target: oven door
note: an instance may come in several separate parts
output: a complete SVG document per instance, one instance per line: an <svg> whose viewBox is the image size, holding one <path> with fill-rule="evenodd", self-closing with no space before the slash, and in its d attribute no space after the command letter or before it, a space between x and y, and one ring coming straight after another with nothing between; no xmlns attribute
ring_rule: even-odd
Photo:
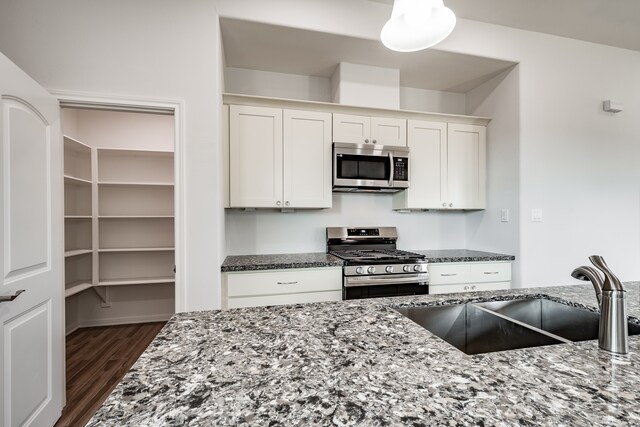
<svg viewBox="0 0 640 427"><path fill-rule="evenodd" d="M355 277L345 276L343 286L343 300L400 296L421 295L428 294L428 281L429 277L428 273L413 274L386 276L359 276Z"/></svg>

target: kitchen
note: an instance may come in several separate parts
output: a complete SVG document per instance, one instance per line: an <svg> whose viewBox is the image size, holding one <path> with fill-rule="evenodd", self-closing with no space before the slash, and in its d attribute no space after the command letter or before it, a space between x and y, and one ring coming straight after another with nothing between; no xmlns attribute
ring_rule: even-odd
<svg viewBox="0 0 640 427"><path fill-rule="evenodd" d="M504 128L492 128L488 143L488 163L487 210L467 213L455 212L394 213L391 208L391 195L334 195L334 214L327 211L283 213L274 211L224 212L222 148L210 141L222 141L222 103L210 101L220 99L226 77L217 16L377 41L391 5L373 2L307 2L301 7L282 2L239 2L195 3L178 7L170 3L123 5L128 15L96 5L69 1L55 6L32 1L21 6L9 5L0 28L1 51L48 89L184 100L184 181L190 190L184 195L185 258L178 261L182 296L177 301L177 312L222 307L220 266L227 255L259 253L324 252L324 227L349 225L398 225L400 249L470 248L516 255L514 286L540 286L575 283L567 274L594 252L604 254L623 281L637 280L640 245L637 162L638 150L637 99L627 95L638 91L638 52L461 19L451 37L437 47L444 51L514 62L519 65L490 97L477 93L477 101L485 99L480 115L491 117ZM626 110L616 116L602 111L601 102L609 98L623 101ZM531 209L543 209L543 222L531 222ZM512 221L500 223L500 212L509 208ZM38 28L19 24L41 16ZM514 140L494 138L497 132L518 137ZM466 106L475 104L467 95ZM288 76L289 87L297 80ZM92 17L81 21L74 16ZM52 68L51 55L57 57ZM366 216L367 224L357 220Z"/></svg>

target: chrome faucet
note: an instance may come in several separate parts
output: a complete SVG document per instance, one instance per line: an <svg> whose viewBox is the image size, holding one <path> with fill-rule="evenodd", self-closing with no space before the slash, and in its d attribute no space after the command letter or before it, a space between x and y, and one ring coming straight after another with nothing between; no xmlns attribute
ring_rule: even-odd
<svg viewBox="0 0 640 427"><path fill-rule="evenodd" d="M595 290L600 310L599 335L599 347L610 352L624 354L628 352L628 330L626 310L626 292L620 280L614 275L601 256L593 255L588 258L595 267L583 266L574 269L571 275L577 279L591 282ZM602 271L603 278L598 270Z"/></svg>

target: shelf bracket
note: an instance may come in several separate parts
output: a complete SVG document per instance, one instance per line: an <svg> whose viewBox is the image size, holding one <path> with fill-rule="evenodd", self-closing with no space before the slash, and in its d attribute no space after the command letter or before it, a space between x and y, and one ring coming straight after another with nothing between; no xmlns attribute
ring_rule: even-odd
<svg viewBox="0 0 640 427"><path fill-rule="evenodd" d="M98 286L97 286L92 287L92 288L101 300L101 307L104 308L111 307L110 291L108 287Z"/></svg>

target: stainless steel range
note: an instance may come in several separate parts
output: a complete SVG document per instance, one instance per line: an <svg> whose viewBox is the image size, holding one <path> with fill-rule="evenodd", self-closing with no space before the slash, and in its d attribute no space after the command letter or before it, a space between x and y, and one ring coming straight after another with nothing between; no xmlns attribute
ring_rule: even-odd
<svg viewBox="0 0 640 427"><path fill-rule="evenodd" d="M424 255L395 249L398 237L396 227L327 227L327 252L344 260L343 275L343 299L353 299L410 295L427 294L428 290L429 274L427 270L427 262Z"/></svg>

